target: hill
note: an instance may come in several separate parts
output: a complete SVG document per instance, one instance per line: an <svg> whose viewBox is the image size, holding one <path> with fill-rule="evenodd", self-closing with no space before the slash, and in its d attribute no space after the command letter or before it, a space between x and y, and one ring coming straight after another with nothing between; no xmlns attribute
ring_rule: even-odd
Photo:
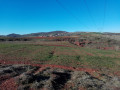
<svg viewBox="0 0 120 90"><path fill-rule="evenodd" d="M18 34L11 33L13 34L8 34L7 37L22 37L22 35Z"/></svg>
<svg viewBox="0 0 120 90"><path fill-rule="evenodd" d="M113 36L114 35L119 36L120 34L120 33L116 33L106 32L100 33L102 32L73 32L59 31L53 31L49 32L40 32L36 33L24 34L22 35L13 33L11 34L6 35L6 37L47 37L54 36L52 37L57 36L68 36L81 35L85 35L92 34L93 36L93 34L97 35L95 34L100 35L104 35ZM4 36L2 35L0 35L0 36Z"/></svg>
<svg viewBox="0 0 120 90"><path fill-rule="evenodd" d="M34 33L22 35L25 37L29 37L42 36L63 36L67 34L69 32L63 31L54 31L50 32L44 32Z"/></svg>

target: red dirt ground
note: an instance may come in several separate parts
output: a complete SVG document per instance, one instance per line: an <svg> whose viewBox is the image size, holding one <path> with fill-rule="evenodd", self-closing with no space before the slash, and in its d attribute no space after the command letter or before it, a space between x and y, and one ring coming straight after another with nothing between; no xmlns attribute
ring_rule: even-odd
<svg viewBox="0 0 120 90"><path fill-rule="evenodd" d="M15 78L11 78L7 80L1 84L0 85L0 89L3 90L17 90L17 86L15 82Z"/></svg>

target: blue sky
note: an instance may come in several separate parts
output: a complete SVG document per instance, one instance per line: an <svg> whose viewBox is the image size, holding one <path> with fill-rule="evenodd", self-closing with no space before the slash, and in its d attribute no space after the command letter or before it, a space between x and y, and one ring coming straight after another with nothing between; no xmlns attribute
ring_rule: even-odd
<svg viewBox="0 0 120 90"><path fill-rule="evenodd" d="M101 32L120 32L120 0L65 0L59 0L59 2L56 2L56 0L0 0L0 35L2 34L6 35L7 34L13 33L22 34L40 32L45 32L59 30L67 31L71 32L78 31L82 31ZM105 3L105 1L106 1L106 4ZM105 6L106 6L106 10L105 7Z"/></svg>

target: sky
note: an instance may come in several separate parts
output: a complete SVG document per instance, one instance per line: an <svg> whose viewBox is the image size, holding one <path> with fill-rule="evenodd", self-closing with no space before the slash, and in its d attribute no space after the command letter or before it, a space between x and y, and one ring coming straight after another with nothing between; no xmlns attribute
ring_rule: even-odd
<svg viewBox="0 0 120 90"><path fill-rule="evenodd" d="M88 32L120 32L120 0L0 0L0 35L6 35L12 33L23 34L41 32L46 32L59 30L71 32L79 32L83 31Z"/></svg>

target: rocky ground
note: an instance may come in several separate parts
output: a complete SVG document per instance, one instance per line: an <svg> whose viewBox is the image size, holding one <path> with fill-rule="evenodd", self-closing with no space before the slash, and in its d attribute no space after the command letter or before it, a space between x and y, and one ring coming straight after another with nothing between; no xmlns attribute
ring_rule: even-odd
<svg viewBox="0 0 120 90"><path fill-rule="evenodd" d="M111 76L104 74L100 74L100 77L94 77L93 75L86 71L74 70L60 69L62 68L43 67L28 65L20 65L16 64L14 65L10 65L0 64L0 90L120 90L120 77L118 76Z"/></svg>

